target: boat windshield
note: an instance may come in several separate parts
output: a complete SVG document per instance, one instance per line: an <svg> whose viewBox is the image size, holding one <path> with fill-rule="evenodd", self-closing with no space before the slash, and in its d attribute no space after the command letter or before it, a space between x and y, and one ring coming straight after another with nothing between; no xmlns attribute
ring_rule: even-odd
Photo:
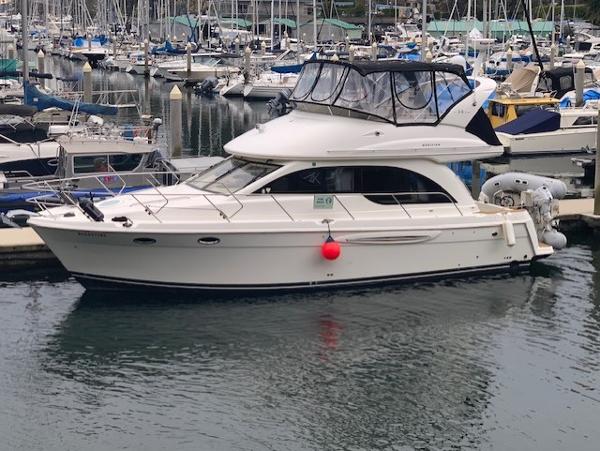
<svg viewBox="0 0 600 451"><path fill-rule="evenodd" d="M462 69L458 66L446 64L408 63L397 61L350 64L318 61L305 63L291 98L302 110L302 104L311 104L311 111L317 106L325 106L331 113L342 114L341 110L348 112L361 114L368 119L383 120L397 125L434 124L449 110L472 91Z"/></svg>
<svg viewBox="0 0 600 451"><path fill-rule="evenodd" d="M236 157L231 157L210 168L204 172L197 175L187 180L186 183L200 190L216 193L227 194L236 192L279 168L279 165L255 162Z"/></svg>

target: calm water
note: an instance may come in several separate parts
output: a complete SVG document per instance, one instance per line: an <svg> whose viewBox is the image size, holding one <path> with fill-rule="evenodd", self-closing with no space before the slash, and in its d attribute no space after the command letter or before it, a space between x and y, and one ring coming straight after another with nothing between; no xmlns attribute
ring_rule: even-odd
<svg viewBox="0 0 600 451"><path fill-rule="evenodd" d="M0 450L165 450L272 450L341 449L351 450L468 449L522 450L598 450L600 403L600 247L591 240L578 242L572 238L570 247L519 276L482 277L375 289L249 298L157 297L151 293L134 295L90 294L57 267L25 272L0 272ZM219 152L216 146L266 117L264 106L192 98L188 107L191 126L185 138L188 154ZM150 97L153 112L165 107L169 88L153 82ZM127 75L97 73L97 77L114 77L124 86L137 82Z"/></svg>
<svg viewBox="0 0 600 451"><path fill-rule="evenodd" d="M600 248L580 242L535 267L533 274L478 278L364 290L254 298L155 298L152 294L119 296L88 293L60 270L3 275L0 293L0 449L47 450L196 449L478 449L519 450L560 449L596 450L599 437L600 387Z"/></svg>

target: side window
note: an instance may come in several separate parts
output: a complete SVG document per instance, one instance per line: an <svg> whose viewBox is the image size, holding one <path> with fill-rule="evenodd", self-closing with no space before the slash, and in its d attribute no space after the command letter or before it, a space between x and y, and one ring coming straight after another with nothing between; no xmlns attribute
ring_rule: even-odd
<svg viewBox="0 0 600 451"><path fill-rule="evenodd" d="M381 204L418 203L444 203L454 201L439 185L423 175L402 168L382 166L348 166L346 167L330 167L312 168L285 175L260 189L260 193L275 194L306 194L335 193L360 193L373 202Z"/></svg>
<svg viewBox="0 0 600 451"><path fill-rule="evenodd" d="M451 196L444 191L439 185L423 175L405 169L393 167L363 167L361 171L362 179L362 192L365 194L377 194L375 195L366 195L367 199L377 203L386 204L403 203L401 204L414 203L443 203L452 202ZM385 193L389 193L394 194L386 196Z"/></svg>
<svg viewBox="0 0 600 451"><path fill-rule="evenodd" d="M570 76L564 76L560 78L560 86L561 90L570 89L573 87L573 82Z"/></svg>
<svg viewBox="0 0 600 451"><path fill-rule="evenodd" d="M355 171L353 167L327 167L325 168L313 168L307 169L286 175L270 183L261 189L261 192L276 194L292 194L290 193L305 194L334 193L349 193L356 192L357 187Z"/></svg>
<svg viewBox="0 0 600 451"><path fill-rule="evenodd" d="M503 118L505 114L505 106L502 104L498 104L500 103L493 102L492 105L492 115L494 116Z"/></svg>
<svg viewBox="0 0 600 451"><path fill-rule="evenodd" d="M104 155L91 155L87 156L75 156L73 159L73 166L75 174L100 172L98 173L108 172L108 156Z"/></svg>
<svg viewBox="0 0 600 451"><path fill-rule="evenodd" d="M116 155L110 155L109 158L110 165L115 171L119 172L123 172L132 171L138 167L142 159L143 154L118 154Z"/></svg>

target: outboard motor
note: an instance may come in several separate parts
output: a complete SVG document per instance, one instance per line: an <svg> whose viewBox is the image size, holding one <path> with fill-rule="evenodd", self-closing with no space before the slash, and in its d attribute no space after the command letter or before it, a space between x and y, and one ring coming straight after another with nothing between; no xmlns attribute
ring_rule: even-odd
<svg viewBox="0 0 600 451"><path fill-rule="evenodd" d="M271 99L267 104L268 110L272 117L279 117L284 115L289 112L289 96L291 95L291 91L286 88L277 94L275 98Z"/></svg>
<svg viewBox="0 0 600 451"><path fill-rule="evenodd" d="M506 173L492 177L483 184L479 200L486 203L491 203L505 207L526 208L532 218L536 228L538 239L558 250L564 248L567 243L565 235L556 230L558 210L558 200L564 197L567 192L567 187L562 181L546 177L522 173Z"/></svg>
<svg viewBox="0 0 600 451"><path fill-rule="evenodd" d="M194 89L195 94L201 96L212 96L214 93L214 91L218 84L218 79L215 77L208 77L199 84Z"/></svg>

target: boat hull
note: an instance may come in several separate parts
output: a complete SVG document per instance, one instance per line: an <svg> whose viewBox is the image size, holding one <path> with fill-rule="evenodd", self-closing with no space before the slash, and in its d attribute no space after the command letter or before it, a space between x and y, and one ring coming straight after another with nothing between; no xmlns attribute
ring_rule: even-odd
<svg viewBox="0 0 600 451"><path fill-rule="evenodd" d="M121 232L101 232L89 230L57 228L43 224L47 221L37 218L31 221L34 228L67 269L80 279L85 286L95 288L127 287L133 289L156 287L171 289L222 291L239 290L286 290L380 284L405 280L442 277L446 275L504 271L552 253L552 247L539 245L530 219L513 223L515 241L509 245L503 235L503 224L490 222L460 226L367 230L363 229L341 230L332 235L341 244L341 255L334 261L326 260L321 253L321 245L328 238L324 231L247 233L137 233L131 229Z"/></svg>
<svg viewBox="0 0 600 451"><path fill-rule="evenodd" d="M551 132L545 132L522 135L513 135L499 132L496 134L505 147L506 153L511 155L545 153L557 153L576 152L592 150L596 149L596 126L591 127L568 129L561 129Z"/></svg>

